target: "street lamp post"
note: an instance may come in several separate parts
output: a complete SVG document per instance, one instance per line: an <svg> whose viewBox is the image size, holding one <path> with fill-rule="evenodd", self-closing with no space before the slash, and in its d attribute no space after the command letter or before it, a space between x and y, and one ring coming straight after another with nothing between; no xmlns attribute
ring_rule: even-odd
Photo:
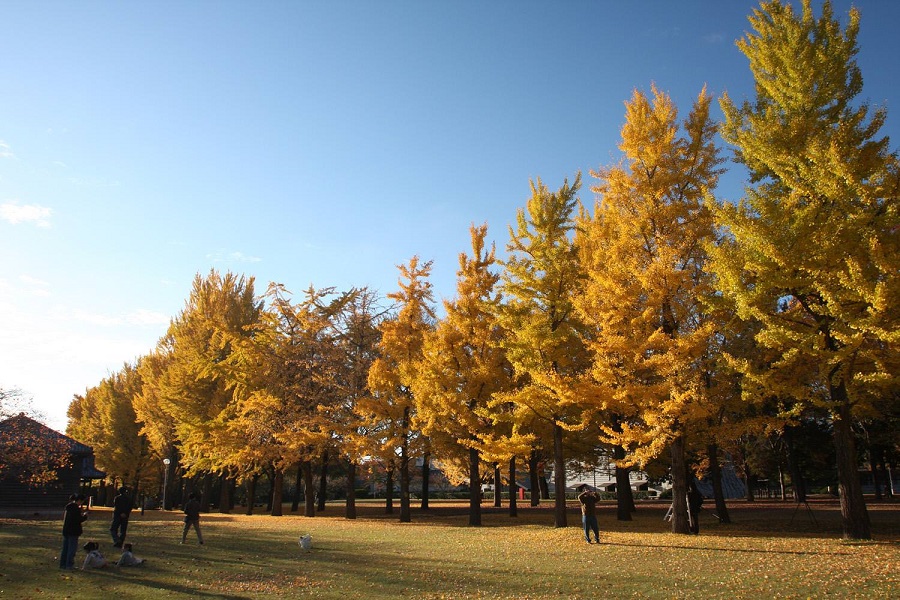
<svg viewBox="0 0 900 600"><path fill-rule="evenodd" d="M169 458L163 458L164 470L164 480L162 500L162 509L166 511L166 497L167 487L168 471L170 463L171 462Z"/></svg>

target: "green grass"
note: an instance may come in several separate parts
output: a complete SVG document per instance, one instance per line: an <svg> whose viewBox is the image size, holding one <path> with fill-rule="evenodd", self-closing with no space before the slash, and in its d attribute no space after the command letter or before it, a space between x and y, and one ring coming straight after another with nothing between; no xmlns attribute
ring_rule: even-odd
<svg viewBox="0 0 900 600"><path fill-rule="evenodd" d="M520 508L520 517L511 520L504 510L486 509L482 528L468 528L465 504L436 502L428 513L414 509L412 524L399 524L396 515L385 516L382 504L361 504L357 521L344 520L342 505L331 505L315 519L292 515L281 517L208 514L201 520L207 544L199 546L192 531L187 545L180 545L180 513L155 511L133 515L128 538L148 564L142 567L63 572L57 568L61 523L59 517L0 518L0 598L115 598L121 600L152 598L403 598L900 598L900 504L870 504L874 541L842 542L837 502L812 502L812 515L792 504L766 502L730 504L734 524L719 525L706 505L701 517L701 536L672 535L662 518L667 505L655 503L641 504L632 522L617 522L614 504L601 506L601 545L588 545L582 538L579 516L573 506L567 529L553 528L551 507ZM108 558L117 558L108 540L109 509L93 509L81 541L97 540ZM297 541L303 533L312 534L313 550L304 554Z"/></svg>

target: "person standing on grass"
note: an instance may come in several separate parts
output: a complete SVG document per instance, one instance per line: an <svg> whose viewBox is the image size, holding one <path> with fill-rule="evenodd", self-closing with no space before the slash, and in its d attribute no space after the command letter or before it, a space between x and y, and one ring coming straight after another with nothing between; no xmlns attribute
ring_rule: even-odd
<svg viewBox="0 0 900 600"><path fill-rule="evenodd" d="M697 487L695 482L692 477L689 486L687 496L687 501L690 525L690 530L691 534L699 534L699 513L704 499L702 494Z"/></svg>
<svg viewBox="0 0 900 600"><path fill-rule="evenodd" d="M69 501L65 508L63 528L62 530L63 540L62 548L60 553L59 564L60 569L74 569L74 559L77 549L78 543L78 539L83 532L83 528L82 523L88 518L88 510L82 508L84 496L77 496L73 494L69 497Z"/></svg>
<svg viewBox="0 0 900 600"><path fill-rule="evenodd" d="M581 504L583 526L585 538L588 543L592 543L590 533L593 532L596 541L599 545L599 527L596 512L596 504L599 500L599 496L585 485L585 489L578 495L578 499Z"/></svg>
<svg viewBox="0 0 900 600"><path fill-rule="evenodd" d="M190 493L188 502L184 506L185 519L181 544L186 543L186 537L190 527L193 527L196 533L200 544L204 544L200 527L200 503L196 493Z"/></svg>
<svg viewBox="0 0 900 600"><path fill-rule="evenodd" d="M121 487L118 493L114 500L112 524L110 530L114 547L121 548L124 541L128 525L128 522L133 506L126 487Z"/></svg>

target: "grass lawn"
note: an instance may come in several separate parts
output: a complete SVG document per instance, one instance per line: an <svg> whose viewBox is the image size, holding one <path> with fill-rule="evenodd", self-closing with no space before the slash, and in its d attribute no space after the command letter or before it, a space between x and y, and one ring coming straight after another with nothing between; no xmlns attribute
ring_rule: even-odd
<svg viewBox="0 0 900 600"><path fill-rule="evenodd" d="M118 600L170 598L401 598L900 598L900 503L869 504L875 540L866 542L841 541L838 502L831 500L811 501L812 514L803 507L772 501L728 504L734 524L718 525L707 502L703 507L700 536L672 535L663 519L667 504L640 504L633 522L617 522L613 503L600 505L601 545L587 544L582 537L579 514L573 505L567 529L553 528L552 506L522 507L514 520L502 509L485 508L482 528L468 528L465 504L437 501L427 513L414 506L412 524L399 524L396 514L385 516L383 504L359 504L359 519L344 520L342 504L333 504L313 519L289 514L283 517L207 514L201 519L206 544L200 547L192 530L185 545L180 545L181 515L177 512L134 512L127 536L138 556L148 559L146 566L70 572L58 570L62 508L55 514L0 518L0 599L114 598ZM118 559L109 539L110 509L94 508L79 544L95 539L107 558ZM313 550L303 553L297 539L304 533L312 534ZM78 566L85 555L80 548L75 560Z"/></svg>

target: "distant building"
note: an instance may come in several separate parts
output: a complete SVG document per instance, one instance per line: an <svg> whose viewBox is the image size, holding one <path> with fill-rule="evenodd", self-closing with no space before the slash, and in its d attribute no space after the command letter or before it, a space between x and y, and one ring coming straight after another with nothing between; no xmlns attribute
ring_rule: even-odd
<svg viewBox="0 0 900 600"><path fill-rule="evenodd" d="M32 486L22 482L8 474L0 483L0 508L39 508L55 506L63 507L71 494L81 493L90 486L93 480L105 478L105 473L96 469L94 465L94 456L92 448L58 432L23 414L20 414L0 422L0 439L6 443L17 444L45 442L49 445L54 445L68 454L68 464L56 470L56 480L39 486Z"/></svg>
<svg viewBox="0 0 900 600"><path fill-rule="evenodd" d="M570 464L566 474L567 478L566 486L568 494L573 494L584 485L596 490L612 493L616 492L615 463L605 457L599 466L594 469L579 470L576 466ZM646 498L653 499L657 498L672 487L671 483L667 481L651 483L646 474L638 470L630 470L629 475L630 486L634 492L646 494ZM733 465L726 463L721 467L723 492L724 498L729 499L746 497L745 485L735 472ZM697 482L699 491L707 498L713 498L713 490L711 481L707 477ZM550 480L552 486L552 476Z"/></svg>

